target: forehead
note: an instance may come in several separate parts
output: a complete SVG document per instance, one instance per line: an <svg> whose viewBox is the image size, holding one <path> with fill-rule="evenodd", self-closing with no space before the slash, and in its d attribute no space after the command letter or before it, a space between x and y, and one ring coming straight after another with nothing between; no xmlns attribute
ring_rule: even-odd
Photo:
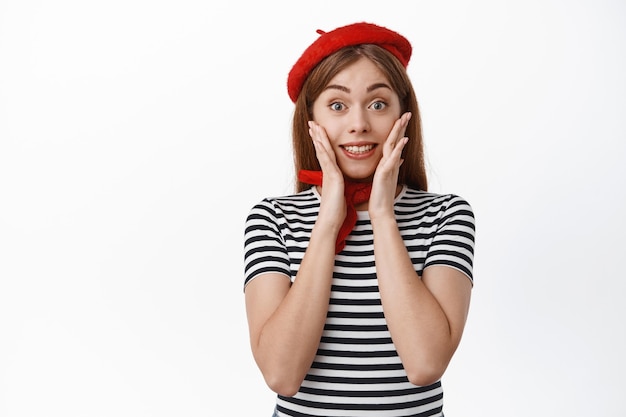
<svg viewBox="0 0 626 417"><path fill-rule="evenodd" d="M361 86L366 88L372 84L379 83L384 83L389 85L389 80L381 70L368 58L362 57L347 66L341 70L329 81L328 85L339 85L349 87L356 87Z"/></svg>

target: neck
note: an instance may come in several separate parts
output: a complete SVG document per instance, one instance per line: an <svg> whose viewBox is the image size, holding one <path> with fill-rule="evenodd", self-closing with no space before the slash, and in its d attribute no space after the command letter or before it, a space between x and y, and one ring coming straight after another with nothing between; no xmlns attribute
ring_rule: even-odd
<svg viewBox="0 0 626 417"><path fill-rule="evenodd" d="M355 209L358 211L367 211L368 207L369 201L355 205ZM402 190L403 186L399 184L396 186L396 190L394 196L394 198L398 196ZM314 186L319 194L322 195L323 191L323 187L321 186Z"/></svg>

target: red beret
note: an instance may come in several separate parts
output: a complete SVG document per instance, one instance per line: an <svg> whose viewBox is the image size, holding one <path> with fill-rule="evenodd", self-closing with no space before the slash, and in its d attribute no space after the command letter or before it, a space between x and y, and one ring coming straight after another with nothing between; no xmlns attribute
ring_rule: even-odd
<svg viewBox="0 0 626 417"><path fill-rule="evenodd" d="M321 36L309 46L294 65L288 75L287 87L289 96L295 103L306 78L314 67L325 58L344 47L362 44L375 44L390 52L406 67L410 59L412 51L411 45L407 39L401 35L384 27L369 23L361 22L337 28L329 32L316 30Z"/></svg>

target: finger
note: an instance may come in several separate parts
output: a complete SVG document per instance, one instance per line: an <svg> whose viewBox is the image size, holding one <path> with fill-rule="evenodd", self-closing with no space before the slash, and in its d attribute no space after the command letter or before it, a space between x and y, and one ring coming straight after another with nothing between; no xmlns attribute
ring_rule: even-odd
<svg viewBox="0 0 626 417"><path fill-rule="evenodd" d="M401 158L402 152L404 148L408 142L409 138L405 136L400 139L394 148L391 157L391 159L395 159L400 160Z"/></svg>
<svg viewBox="0 0 626 417"><path fill-rule="evenodd" d="M404 136L411 116L411 112L406 112L395 122L392 128L384 145L383 154L389 154L397 145Z"/></svg>
<svg viewBox="0 0 626 417"><path fill-rule="evenodd" d="M382 158L380 164L380 168L384 171L393 171L401 166L403 161L402 156L402 152L405 146L408 141L408 137L405 136L399 140L395 147L390 151L388 155Z"/></svg>
<svg viewBox="0 0 626 417"><path fill-rule="evenodd" d="M335 162L334 154L328 138L324 129L318 124L314 122L310 121L309 124L309 132L311 136L316 147L316 151L318 159L322 156L331 160Z"/></svg>
<svg viewBox="0 0 626 417"><path fill-rule="evenodd" d="M398 130L396 138L396 145L406 134L406 130L408 126L408 124L411 118L411 114L410 112L406 112L400 117L399 122Z"/></svg>
<svg viewBox="0 0 626 417"><path fill-rule="evenodd" d="M402 124L401 137L405 136L406 132L406 128L408 127L408 124L412 116L412 113L408 112L405 112L401 117L402 120L403 118Z"/></svg>
<svg viewBox="0 0 626 417"><path fill-rule="evenodd" d="M411 112L407 112L403 114L399 118L395 123L391 133L395 136L396 140L401 138L405 135L408 124L411 117Z"/></svg>
<svg viewBox="0 0 626 417"><path fill-rule="evenodd" d="M315 147L316 154L321 170L327 174L324 175L334 175L339 172L336 160L336 157L329 139L324 128L318 124L312 121L308 123L310 127L309 131Z"/></svg>
<svg viewBox="0 0 626 417"><path fill-rule="evenodd" d="M315 128L317 131L317 135L320 141L320 143L323 147L330 158L331 160L335 161L335 155L326 132L324 128L318 124L315 124Z"/></svg>

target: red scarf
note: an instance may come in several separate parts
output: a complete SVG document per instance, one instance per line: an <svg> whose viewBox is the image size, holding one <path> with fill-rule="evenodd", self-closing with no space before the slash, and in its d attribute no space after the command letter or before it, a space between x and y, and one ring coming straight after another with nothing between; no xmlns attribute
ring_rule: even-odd
<svg viewBox="0 0 626 417"><path fill-rule="evenodd" d="M339 231L336 242L335 253L337 254L342 251L345 246L345 240L355 226L357 219L357 214L355 206L361 203L367 202L369 200L372 187L372 183L364 183L345 181L344 188L344 194L346 201L347 210L346 217ZM314 185L322 186L323 180L323 176L321 171L301 170L298 173L298 178L301 182Z"/></svg>

